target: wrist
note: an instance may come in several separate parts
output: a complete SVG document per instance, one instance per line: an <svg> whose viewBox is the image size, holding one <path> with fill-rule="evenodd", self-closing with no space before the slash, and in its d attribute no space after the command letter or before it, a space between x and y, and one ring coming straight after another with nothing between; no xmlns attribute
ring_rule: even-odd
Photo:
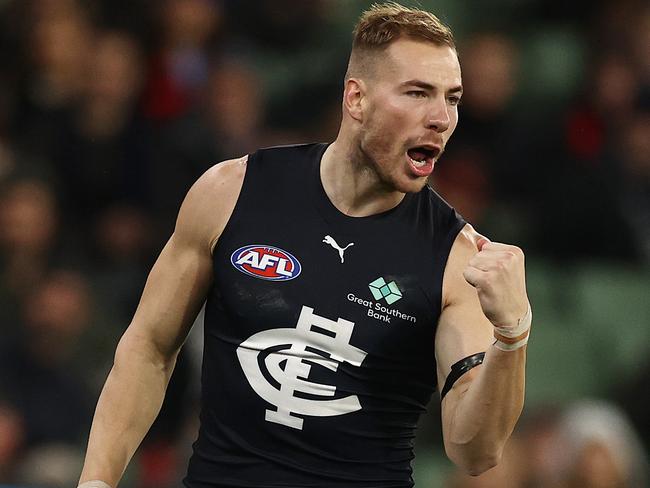
<svg viewBox="0 0 650 488"><path fill-rule="evenodd" d="M516 325L512 327L508 327L494 326L494 336L496 340L494 344L497 348L503 351L513 351L519 349L527 344L530 332L532 321L532 311L528 303L528 308L526 313L523 317L519 319Z"/></svg>

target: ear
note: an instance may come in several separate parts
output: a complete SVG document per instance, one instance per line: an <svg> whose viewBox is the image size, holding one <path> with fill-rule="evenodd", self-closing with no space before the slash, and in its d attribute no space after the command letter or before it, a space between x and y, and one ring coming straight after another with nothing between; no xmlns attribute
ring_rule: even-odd
<svg viewBox="0 0 650 488"><path fill-rule="evenodd" d="M366 89L364 82L362 80L355 78L350 78L346 81L344 90L343 103L345 108L348 113L354 120L361 121L363 120L363 105Z"/></svg>

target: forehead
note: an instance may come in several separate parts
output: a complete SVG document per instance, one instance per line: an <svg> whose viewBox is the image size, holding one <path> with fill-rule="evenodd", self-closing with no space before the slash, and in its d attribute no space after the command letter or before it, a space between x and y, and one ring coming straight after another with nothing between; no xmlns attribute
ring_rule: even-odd
<svg viewBox="0 0 650 488"><path fill-rule="evenodd" d="M386 51L385 61L381 63L379 71L383 78L386 77L388 81L399 83L407 80L416 79L441 87L453 87L461 85L461 69L456 51L448 45L437 45L430 42L407 39L400 39L390 44Z"/></svg>

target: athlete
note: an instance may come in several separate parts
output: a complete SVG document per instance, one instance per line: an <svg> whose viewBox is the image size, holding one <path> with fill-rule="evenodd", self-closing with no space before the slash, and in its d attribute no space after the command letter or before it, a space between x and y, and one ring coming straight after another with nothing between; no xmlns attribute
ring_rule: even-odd
<svg viewBox="0 0 650 488"><path fill-rule="evenodd" d="M414 428L436 388L441 393L444 445L449 458L474 476L496 465L523 407L525 359L531 316L525 285L524 256L520 249L483 238L426 184L457 125L462 86L459 62L451 31L430 13L391 3L375 6L363 14L356 27L343 96L341 128L335 142L265 149L212 167L192 186L179 212L175 230L152 269L134 318L117 347L114 365L99 398L79 486L114 488L158 412L179 350L202 304L207 300L202 385L201 426L184 483L187 488L276 487L411 487Z"/></svg>

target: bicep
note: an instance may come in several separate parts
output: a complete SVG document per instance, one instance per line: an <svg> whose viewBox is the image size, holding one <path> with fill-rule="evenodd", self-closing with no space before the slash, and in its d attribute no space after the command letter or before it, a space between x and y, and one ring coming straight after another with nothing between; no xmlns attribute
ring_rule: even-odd
<svg viewBox="0 0 650 488"><path fill-rule="evenodd" d="M172 358L181 346L205 299L212 281L213 267L211 248L229 219L239 194L245 172L246 157L218 164L207 171L190 189L180 209L174 232L160 254L149 275L138 307L126 335L137 342L141 342L153 348L153 353L165 359Z"/></svg>
<svg viewBox="0 0 650 488"><path fill-rule="evenodd" d="M448 292L448 301L442 312L439 320L435 343L438 385L441 392L451 371L452 365L467 357L487 350L492 341L492 326L483 313L475 290L463 279L462 272L467 261L463 256L461 259L455 258L445 271L445 282ZM445 443L456 413L459 402L482 367L480 364L465 372L455 380L454 384L443 399L441 406L441 418Z"/></svg>
<svg viewBox="0 0 650 488"><path fill-rule="evenodd" d="M160 355L167 358L173 356L181 346L204 301L212 279L212 263L209 252L185 242L175 233L169 239L151 270L128 333L150 343Z"/></svg>
<svg viewBox="0 0 650 488"><path fill-rule="evenodd" d="M493 341L491 324L482 312L478 299L470 296L466 299L450 305L443 310L440 318L436 335L436 351L437 373L439 388L442 389L453 364L471 355L481 352L485 352Z"/></svg>
<svg viewBox="0 0 650 488"><path fill-rule="evenodd" d="M443 309L439 319L435 342L438 384L441 390L444 384L453 364L471 355L486 351L493 341L492 330L492 325L483 312L476 291L463 277L463 272L469 261L476 251L475 242L478 235L471 227L467 226L458 236L452 248L444 274L443 291L445 299ZM463 376L471 377L475 373L470 372Z"/></svg>

